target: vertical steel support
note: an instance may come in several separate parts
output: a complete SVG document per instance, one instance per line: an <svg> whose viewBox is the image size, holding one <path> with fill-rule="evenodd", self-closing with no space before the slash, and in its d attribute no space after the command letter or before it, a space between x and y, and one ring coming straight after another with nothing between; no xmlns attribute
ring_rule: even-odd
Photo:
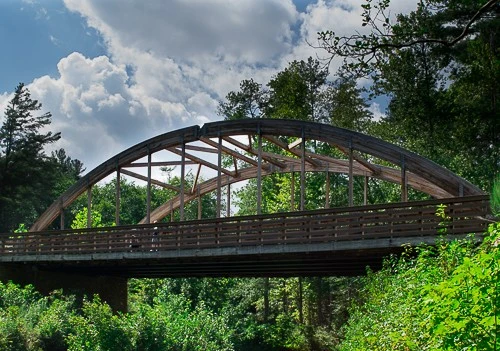
<svg viewBox="0 0 500 351"><path fill-rule="evenodd" d="M259 124L258 131L258 155L257 176L257 215L260 215L262 212L262 138L261 134L260 125Z"/></svg>
<svg viewBox="0 0 500 351"><path fill-rule="evenodd" d="M220 218L221 216L221 179L222 159L222 139L219 135L218 146L218 164L217 185L216 214L216 218Z"/></svg>
<svg viewBox="0 0 500 351"><path fill-rule="evenodd" d="M305 159L306 155L305 154L306 150L305 135L304 128L302 128L301 153L301 163L300 194L300 209L301 211L305 210Z"/></svg>
<svg viewBox="0 0 500 351"><path fill-rule="evenodd" d="M117 226L120 225L120 212L121 192L121 176L120 169L118 166L117 169L116 181L115 210L115 223Z"/></svg>
<svg viewBox="0 0 500 351"><path fill-rule="evenodd" d="M92 226L92 215L91 217L92 208L91 203L92 205L92 187L90 184L87 190L87 228L91 228Z"/></svg>
<svg viewBox="0 0 500 351"><path fill-rule="evenodd" d="M197 190L198 208L198 214L197 218L200 219L202 218L202 201L200 193L200 188L198 185Z"/></svg>
<svg viewBox="0 0 500 351"><path fill-rule="evenodd" d="M181 174L180 195L180 202L179 213L180 221L184 221L184 203L185 183L185 145L184 138L182 138L182 144L181 165Z"/></svg>
<svg viewBox="0 0 500 351"><path fill-rule="evenodd" d="M148 145L148 151L147 149L148 154L147 167L147 195L146 214L146 223L148 224L150 223L151 207L151 153Z"/></svg>
<svg viewBox="0 0 500 351"><path fill-rule="evenodd" d="M231 210L230 212L231 206L231 196L230 181L229 174L227 177L227 202L226 207L227 205L227 210L226 217L228 217L228 219L231 215Z"/></svg>

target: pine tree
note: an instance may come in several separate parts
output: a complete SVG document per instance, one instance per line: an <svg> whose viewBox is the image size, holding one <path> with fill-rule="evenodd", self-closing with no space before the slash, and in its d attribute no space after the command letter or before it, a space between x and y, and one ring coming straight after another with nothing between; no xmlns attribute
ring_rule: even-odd
<svg viewBox="0 0 500 351"><path fill-rule="evenodd" d="M36 113L42 109L41 103L31 98L31 94L24 84L20 83L15 90L14 94L5 111L5 118L0 130L0 233L16 227L19 223L24 222L30 223L51 199L49 199L54 180L51 170L54 164L53 160L45 155L44 150L45 146L56 141L60 138L60 133L44 132L45 127L51 123L51 113L45 113L37 116Z"/></svg>

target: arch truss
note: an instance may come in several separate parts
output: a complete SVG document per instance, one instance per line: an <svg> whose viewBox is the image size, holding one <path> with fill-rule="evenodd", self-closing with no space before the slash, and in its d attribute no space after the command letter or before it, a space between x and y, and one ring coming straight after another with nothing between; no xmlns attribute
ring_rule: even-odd
<svg viewBox="0 0 500 351"><path fill-rule="evenodd" d="M226 186L230 195L230 185L249 179L256 179L257 189L257 214L260 214L262 198L262 178L273 173L291 173L300 177L300 203L290 205L293 210L304 210L306 172L343 173L348 180L348 200L351 207L354 203L354 176L365 176L364 201L366 205L368 178L374 178L398 184L401 189L401 201L407 201L409 187L427 194L435 198L445 198L478 195L484 194L480 189L450 171L419 155L377 138L356 132L319 123L286 120L251 119L208 123L202 126L194 126L170 132L151 138L132 147L109 159L84 176L56 200L37 220L29 231L40 231L45 229L59 216L64 224L64 209L71 205L79 196L87 192L89 209L91 205L91 187L115 172L117 179L124 175L142 180L147 183L147 198L145 208L145 216L140 223L149 223L161 220L176 210L183 221L185 204L211 192L216 192L217 204L216 215L221 216L222 189ZM180 166L180 187L155 179L152 175L152 168L164 166ZM176 195L156 208L151 208L151 190L152 184L175 191ZM120 182L116 181L116 223L120 224ZM185 179L187 166L195 170L194 184L187 185ZM326 177L326 196L325 207L329 206L329 177ZM202 169L210 170L211 176L202 181L200 175ZM91 211L88 211L88 225L91 225ZM202 213L199 206L198 217ZM320 149L327 151L323 152L314 151Z"/></svg>

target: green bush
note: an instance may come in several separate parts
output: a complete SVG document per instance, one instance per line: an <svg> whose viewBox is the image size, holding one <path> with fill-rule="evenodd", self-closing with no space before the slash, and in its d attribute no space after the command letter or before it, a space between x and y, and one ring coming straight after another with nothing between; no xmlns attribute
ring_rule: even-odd
<svg viewBox="0 0 500 351"><path fill-rule="evenodd" d="M74 298L66 297L57 292L50 296L42 297L32 286L20 287L10 282L5 284L0 283L0 350L7 350L52 351L67 350L67 345L65 339L70 329L69 317L73 314Z"/></svg>
<svg viewBox="0 0 500 351"><path fill-rule="evenodd" d="M345 338L339 350L351 351L357 350L497 350L500 346L497 336L499 332L500 312L500 223L491 224L481 246L475 247L473 239L440 243L435 247L423 247L419 249L418 256L414 261L404 256L398 261L392 264L388 263L382 271L369 276L367 284L363 292L365 304L353 307L351 317L345 329Z"/></svg>
<svg viewBox="0 0 500 351"><path fill-rule="evenodd" d="M76 315L71 318L70 322L72 326L72 330L67 339L69 347L68 351L108 351L119 350L124 351L133 350L133 338L134 328L128 322L126 316L120 315L114 315L109 305L100 301L99 297L96 295L92 301L85 301L82 310L82 315Z"/></svg>
<svg viewBox="0 0 500 351"><path fill-rule="evenodd" d="M225 315L216 315L208 309L201 303L192 310L191 302L181 295L172 295L168 299L155 302L153 306L144 305L134 314L129 315L138 328L137 339L137 348L151 350L200 350L215 351L234 350L232 341L233 331L229 326Z"/></svg>

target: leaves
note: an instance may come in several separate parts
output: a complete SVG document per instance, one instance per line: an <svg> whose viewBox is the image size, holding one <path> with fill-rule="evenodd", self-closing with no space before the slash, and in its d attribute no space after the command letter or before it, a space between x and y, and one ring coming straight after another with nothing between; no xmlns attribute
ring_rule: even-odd
<svg viewBox="0 0 500 351"><path fill-rule="evenodd" d="M368 284L365 289L365 304L354 307L350 321L346 328L346 337L340 350L487 350L492 350L499 347L497 336L500 329L500 250L494 244L500 235L500 223L491 224L481 247L476 248L466 240L439 244L437 253L434 249L424 247L419 249L419 255L413 263L402 259L393 267L388 267L376 274L370 276Z"/></svg>

